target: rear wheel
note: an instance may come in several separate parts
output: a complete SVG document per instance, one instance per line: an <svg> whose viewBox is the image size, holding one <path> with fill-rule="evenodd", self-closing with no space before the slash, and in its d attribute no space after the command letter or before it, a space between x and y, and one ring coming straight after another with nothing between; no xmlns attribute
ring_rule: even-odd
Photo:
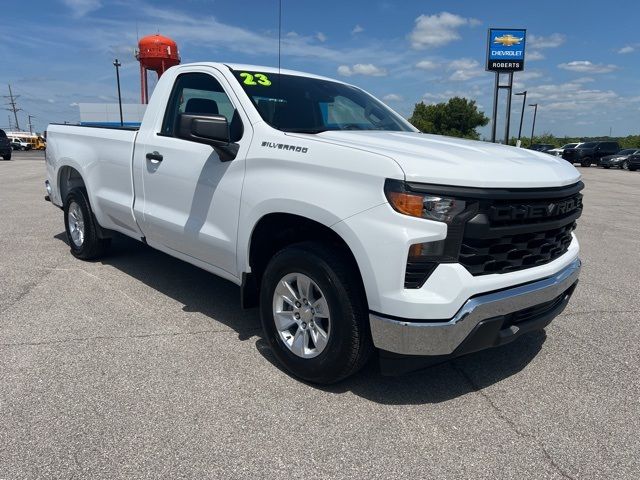
<svg viewBox="0 0 640 480"><path fill-rule="evenodd" d="M637 169L638 168L629 166L629 171L636 171Z"/></svg>
<svg viewBox="0 0 640 480"><path fill-rule="evenodd" d="M272 258L263 275L260 296L261 317L265 338L278 360L294 375L310 382L326 384L339 381L358 371L367 361L373 350L368 323L368 310L364 293L358 274L346 255L339 251L314 242L306 242L285 248Z"/></svg>
<svg viewBox="0 0 640 480"><path fill-rule="evenodd" d="M105 254L110 245L110 239L102 239L98 237L93 215L87 198L86 191L82 188L75 188L67 195L64 205L64 214L65 228L68 242L71 249L71 253L77 258L85 260L93 260Z"/></svg>
<svg viewBox="0 0 640 480"><path fill-rule="evenodd" d="M4 155L1 157L5 160L11 160L11 156L12 156L10 152L9 154L5 155Z"/></svg>
<svg viewBox="0 0 640 480"><path fill-rule="evenodd" d="M580 162L580 165L583 167L590 167L592 163L592 159L588 157L584 159L583 158Z"/></svg>
<svg viewBox="0 0 640 480"><path fill-rule="evenodd" d="M607 165L606 165L602 167L605 169L609 169L611 167Z"/></svg>

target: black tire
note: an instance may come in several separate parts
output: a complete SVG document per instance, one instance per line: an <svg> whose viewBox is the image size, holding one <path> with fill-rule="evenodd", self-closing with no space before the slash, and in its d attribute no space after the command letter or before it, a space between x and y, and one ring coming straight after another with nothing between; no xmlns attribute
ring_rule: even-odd
<svg viewBox="0 0 640 480"><path fill-rule="evenodd" d="M592 163L592 159L588 157L584 159L583 158L580 162L580 165L583 167L590 167Z"/></svg>
<svg viewBox="0 0 640 480"><path fill-rule="evenodd" d="M330 248L322 244L313 242L306 242L287 247L276 254L269 262L262 278L260 296L261 320L265 338L275 356L287 370L297 377L313 383L328 384L337 382L355 373L365 365L374 350L370 333L366 298L359 274L347 255L338 248ZM275 290L282 278L291 273L301 273L315 282L325 296L331 318L331 329L327 343L321 353L312 358L303 358L297 355L284 343L276 327L273 312L273 302Z"/></svg>
<svg viewBox="0 0 640 480"><path fill-rule="evenodd" d="M7 155L3 155L2 159L3 158L5 160L11 160L12 155L11 154L11 153Z"/></svg>
<svg viewBox="0 0 640 480"><path fill-rule="evenodd" d="M94 217L89 203L87 194L85 188L74 188L68 194L64 203L64 221L66 234L72 255L77 258L84 260L91 260L96 259L104 255L107 251L111 242L111 238L102 239L98 237ZM69 212L72 204L76 204L80 209L82 214L84 229L84 238L80 245L76 244L72 237L69 224Z"/></svg>
<svg viewBox="0 0 640 480"><path fill-rule="evenodd" d="M638 170L634 167L629 166L629 171L635 171Z"/></svg>
<svg viewBox="0 0 640 480"><path fill-rule="evenodd" d="M609 166L603 166L604 169L608 169L611 167Z"/></svg>
<svg viewBox="0 0 640 480"><path fill-rule="evenodd" d="M629 169L629 165L627 160L624 160L620 168L624 170L628 170Z"/></svg>

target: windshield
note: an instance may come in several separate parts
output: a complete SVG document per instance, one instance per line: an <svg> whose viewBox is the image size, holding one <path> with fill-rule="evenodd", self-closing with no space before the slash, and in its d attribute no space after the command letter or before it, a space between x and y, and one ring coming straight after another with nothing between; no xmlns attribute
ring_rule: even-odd
<svg viewBox="0 0 640 480"><path fill-rule="evenodd" d="M300 76L231 70L254 104L264 121L273 127L286 132L317 133L329 130L368 130L413 131L409 125L381 102L358 88L336 82Z"/></svg>
<svg viewBox="0 0 640 480"><path fill-rule="evenodd" d="M587 149L594 148L598 145L597 144L596 142L586 142L588 143L584 143L578 148Z"/></svg>
<svg viewBox="0 0 640 480"><path fill-rule="evenodd" d="M624 149L626 150L622 150L616 155L630 155L635 153L636 151L636 149Z"/></svg>
<svg viewBox="0 0 640 480"><path fill-rule="evenodd" d="M571 143L567 144L560 148L564 149L573 148L574 148L579 144L575 143Z"/></svg>

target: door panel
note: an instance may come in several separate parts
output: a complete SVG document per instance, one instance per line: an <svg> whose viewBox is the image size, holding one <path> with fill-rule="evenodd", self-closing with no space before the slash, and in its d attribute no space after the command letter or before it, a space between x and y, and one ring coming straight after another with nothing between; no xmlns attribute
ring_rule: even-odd
<svg viewBox="0 0 640 480"><path fill-rule="evenodd" d="M251 130L245 127L243 137L238 140L239 152L234 160L225 162L221 161L217 151L211 146L177 138L171 134L174 130L170 119L164 118L161 134L151 131L137 143L134 161L137 166L141 166L142 189L141 202L135 209L142 212L140 226L148 240L207 263L237 276L236 255L236 244L241 192L245 168L245 158L251 138ZM169 103L165 117L176 117L185 112L192 113L187 108L206 110L217 102L221 108L215 112L199 111L193 113L233 115L233 106L223 105L220 92L204 93L185 82L185 87L171 95L177 102L173 109ZM146 154L155 152L161 154L162 160L147 159Z"/></svg>

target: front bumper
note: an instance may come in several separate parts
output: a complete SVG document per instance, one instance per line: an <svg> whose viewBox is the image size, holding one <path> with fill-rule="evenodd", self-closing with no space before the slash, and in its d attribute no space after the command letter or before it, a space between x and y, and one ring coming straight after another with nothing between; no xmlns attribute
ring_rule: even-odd
<svg viewBox="0 0 640 480"><path fill-rule="evenodd" d="M370 313L370 324L374 345L381 350L403 355L426 356L438 356L468 353L492 346L500 345L513 340L525 332L543 328L565 308L577 283L581 264L580 260L576 259L566 267L550 277L487 294L483 294L470 298L450 320L423 322L419 321L385 317L374 313ZM466 344L463 352L459 350Z"/></svg>

